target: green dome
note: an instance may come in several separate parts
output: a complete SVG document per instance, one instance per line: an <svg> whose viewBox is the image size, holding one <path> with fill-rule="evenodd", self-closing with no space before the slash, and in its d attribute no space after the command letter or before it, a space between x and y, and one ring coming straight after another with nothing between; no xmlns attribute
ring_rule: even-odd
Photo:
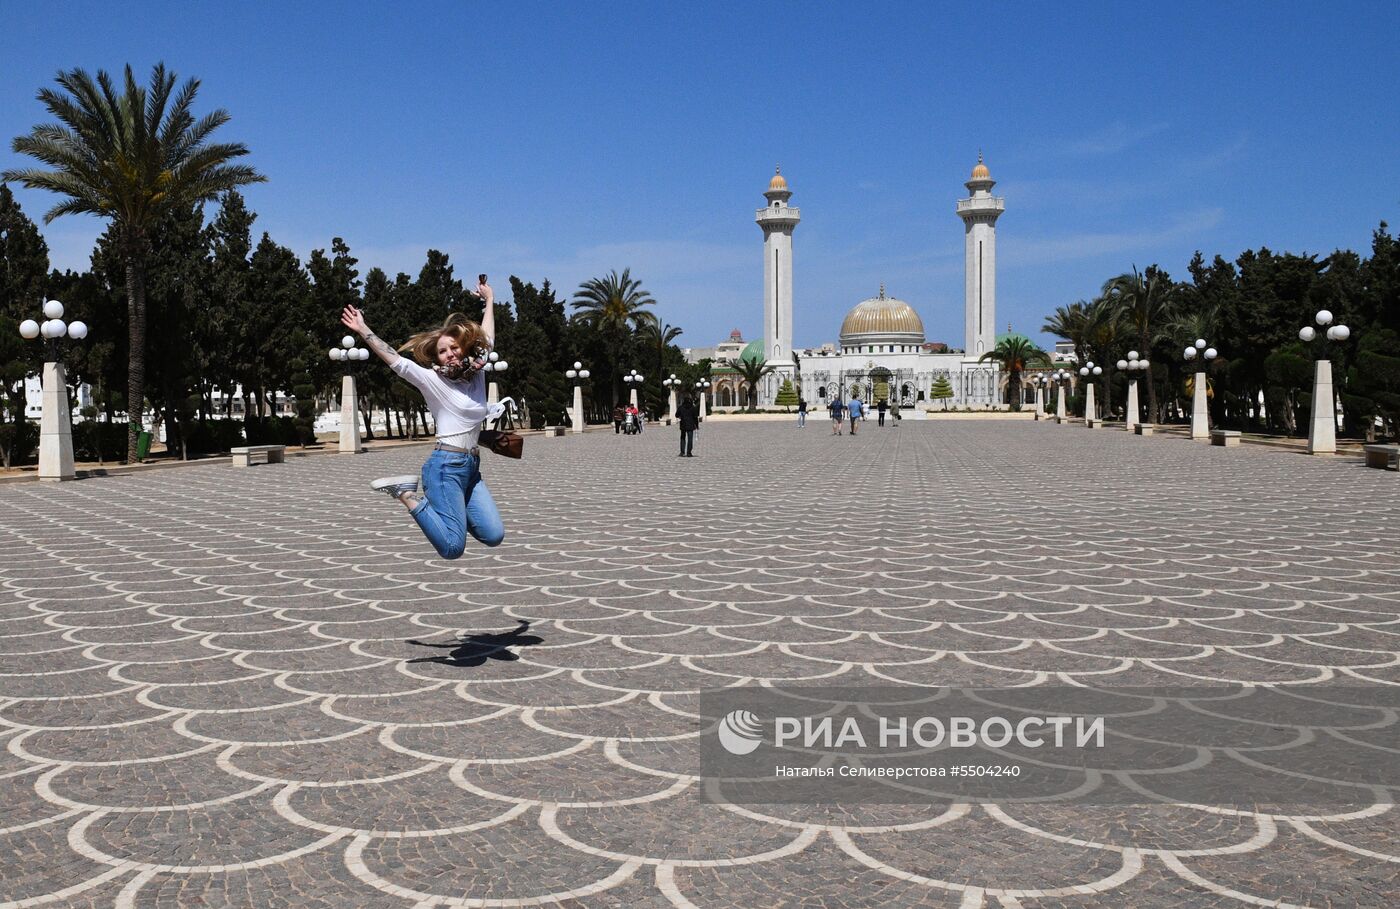
<svg viewBox="0 0 1400 909"><path fill-rule="evenodd" d="M1008 332L996 336L996 341L999 345L1002 341L1012 339L1018 339L1033 347L1037 346L1033 341L1026 336L1018 332Z"/></svg>
<svg viewBox="0 0 1400 909"><path fill-rule="evenodd" d="M762 338L751 342L740 352L739 359L748 361L761 363L766 362L764 351L765 346Z"/></svg>

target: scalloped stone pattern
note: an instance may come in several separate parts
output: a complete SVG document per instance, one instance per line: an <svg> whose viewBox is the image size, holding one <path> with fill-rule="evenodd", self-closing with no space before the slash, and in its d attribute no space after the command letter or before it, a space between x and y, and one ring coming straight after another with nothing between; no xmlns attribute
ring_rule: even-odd
<svg viewBox="0 0 1400 909"><path fill-rule="evenodd" d="M1109 807L999 805L709 806L698 797L698 690L728 685L803 682L881 686L1252 683L1400 686L1400 482L1347 461L1023 423L921 423L833 438L817 419L805 432L783 423L708 424L698 433L696 459L676 459L674 429L530 441L522 462L486 456L485 475L503 512L508 538L495 550L472 544L458 562L439 560L402 509L367 489L370 478L415 471L427 448L299 460L247 469L213 465L56 485L0 486L0 906L575 907L891 906L1008 909L1393 906L1400 895L1400 812L1383 802L1343 814L1286 815L1170 804Z"/></svg>

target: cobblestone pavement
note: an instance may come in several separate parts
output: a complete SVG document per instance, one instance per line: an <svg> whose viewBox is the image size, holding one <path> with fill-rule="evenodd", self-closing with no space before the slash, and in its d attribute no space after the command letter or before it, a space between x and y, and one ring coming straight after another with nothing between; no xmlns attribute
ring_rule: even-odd
<svg viewBox="0 0 1400 909"><path fill-rule="evenodd" d="M697 690L762 680L887 685L1179 684L1202 680L1289 684L1327 678L1400 686L1400 484L1394 474L1291 454L1030 423L914 423L837 439L816 419L804 432L782 423L710 424L698 434L696 459L677 459L674 430L530 440L522 463L487 456L486 472L509 529L504 545L440 561L400 507L366 489L372 477L415 471L425 448L243 468L209 466L48 486L0 487L0 906L167 906L972 907L1082 909L1089 907L1394 906L1400 897L1400 813L1379 802L1364 810L1299 817L1183 806L707 806L696 795Z"/></svg>

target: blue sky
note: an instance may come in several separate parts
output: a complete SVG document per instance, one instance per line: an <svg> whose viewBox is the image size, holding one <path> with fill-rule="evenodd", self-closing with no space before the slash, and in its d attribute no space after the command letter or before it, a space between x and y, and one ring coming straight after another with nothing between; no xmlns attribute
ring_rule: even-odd
<svg viewBox="0 0 1400 909"><path fill-rule="evenodd" d="M998 228L998 320L1033 336L1052 307L1091 296L1111 274L1156 262L1180 276L1195 248L1232 257L1253 247L1325 253L1342 246L1364 251L1379 220L1400 221L1400 118L1396 118L1400 3L1290 4L769 3L101 4L0 0L0 167L24 166L8 139L49 118L33 96L61 68L137 68L143 79L156 60L203 81L198 110L224 106L234 118L218 137L245 142L269 182L247 191L261 229L303 256L341 235L367 268L416 273L429 246L449 252L462 278L487 270L500 287L509 273L571 291L584 279L629 266L658 300L661 317L684 328L683 345L708 346L737 326L751 339L761 329L762 235L752 217L778 161L804 217L795 235L795 339L800 346L834 340L844 311L885 284L921 312L929 339L962 342L962 226L952 211L981 148L1007 206ZM84 268L99 221L66 217L44 228L55 266ZM36 221L53 200L20 190L20 202Z"/></svg>

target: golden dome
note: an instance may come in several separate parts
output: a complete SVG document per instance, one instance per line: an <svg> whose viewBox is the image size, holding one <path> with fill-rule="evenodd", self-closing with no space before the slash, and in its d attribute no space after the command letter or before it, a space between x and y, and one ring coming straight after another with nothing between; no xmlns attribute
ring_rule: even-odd
<svg viewBox="0 0 1400 909"><path fill-rule="evenodd" d="M924 328L921 318L908 303L885 295L883 285L879 297L864 300L850 310L843 321L840 332L842 344L853 343L880 343L880 338L864 336L904 336L888 339L905 343L924 343Z"/></svg>
<svg viewBox="0 0 1400 909"><path fill-rule="evenodd" d="M781 191L787 191L788 187L787 182L780 172L780 168L775 170L775 175L770 181L768 192Z"/></svg>
<svg viewBox="0 0 1400 909"><path fill-rule="evenodd" d="M986 166L983 161L982 153L979 151L978 163L974 167L971 174L971 180L987 180L991 179L989 170Z"/></svg>

